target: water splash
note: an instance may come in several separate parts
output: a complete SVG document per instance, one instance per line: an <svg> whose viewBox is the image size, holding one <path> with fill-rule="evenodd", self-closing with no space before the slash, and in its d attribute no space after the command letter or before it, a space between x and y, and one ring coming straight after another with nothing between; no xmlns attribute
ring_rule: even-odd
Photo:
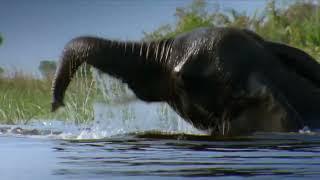
<svg viewBox="0 0 320 180"><path fill-rule="evenodd" d="M99 139L119 135L149 131L155 131L165 133L206 134L196 129L191 125L187 123L182 119L167 105L163 103L145 103L137 99L132 91L124 84L118 80L96 70L92 70L92 74L96 82L96 86L98 89L98 97L96 103L93 104L93 120L91 121L83 127L81 127L79 131L65 132L60 135L61 138L92 139ZM68 113L72 114L77 112L70 111Z"/></svg>
<svg viewBox="0 0 320 180"><path fill-rule="evenodd" d="M203 134L205 133L196 129L175 114L167 105L161 104L147 104L140 101L136 101L128 104L124 106L113 106L100 103L95 104L94 109L95 118L91 128L85 130L80 133L77 139L92 139L108 137L124 134L144 132L145 131L156 131L166 133L175 133L198 134Z"/></svg>
<svg viewBox="0 0 320 180"><path fill-rule="evenodd" d="M301 133L299 134L313 134L319 130L315 130L315 132L311 131L309 127L307 126L305 126L297 132Z"/></svg>

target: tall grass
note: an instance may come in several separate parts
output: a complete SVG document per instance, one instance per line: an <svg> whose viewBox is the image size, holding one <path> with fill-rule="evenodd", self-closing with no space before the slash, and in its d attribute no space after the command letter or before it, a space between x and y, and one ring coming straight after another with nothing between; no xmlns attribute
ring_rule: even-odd
<svg viewBox="0 0 320 180"><path fill-rule="evenodd" d="M96 99L100 93L96 87L96 82L92 75L87 74L88 72L85 64L84 66L79 69L72 81L66 93L65 108L63 108L63 115L64 119L78 123L85 123L94 119L93 103Z"/></svg>
<svg viewBox="0 0 320 180"><path fill-rule="evenodd" d="M45 80L37 79L30 75L18 71L13 73L10 77L4 78L5 77L0 78L0 114L0 118L1 122L9 124L22 123L26 123L32 119L37 119L45 117L48 117L50 108L50 89L51 85L49 80Z"/></svg>
<svg viewBox="0 0 320 180"><path fill-rule="evenodd" d="M95 87L95 82L92 77L88 77L83 70L80 70L76 73L75 77L71 83L66 94L66 107L56 113L50 113L51 105L51 89L52 79L39 79L35 78L31 75L18 71L13 73L8 77L0 77L0 123L8 124L27 123L31 120L40 119L53 119L74 121L76 123L82 123L93 119L93 113L92 106L97 90Z"/></svg>

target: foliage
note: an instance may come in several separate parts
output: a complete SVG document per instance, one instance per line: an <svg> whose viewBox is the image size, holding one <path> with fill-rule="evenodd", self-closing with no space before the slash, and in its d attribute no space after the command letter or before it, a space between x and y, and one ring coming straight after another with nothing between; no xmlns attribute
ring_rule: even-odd
<svg viewBox="0 0 320 180"><path fill-rule="evenodd" d="M176 11L175 16L177 20L176 24L173 26L169 24L164 25L159 27L158 29L153 32L149 33L144 32L146 41L147 40L154 39L160 39L172 37L184 32L186 32L198 27L212 26L213 24L212 22L213 18L206 10L206 4L204 0L194 0L190 5L184 8L177 8Z"/></svg>
<svg viewBox="0 0 320 180"><path fill-rule="evenodd" d="M316 4L312 1L297 1L285 9L276 8L275 1L271 1L268 5L264 19L263 23L259 24L255 29L258 33L267 38L274 41L277 41L289 44L293 46L301 48L310 53L314 56L320 57L320 53L319 49L320 45L320 6Z"/></svg>
<svg viewBox="0 0 320 180"><path fill-rule="evenodd" d="M0 46L3 42L3 38L1 34L0 35Z"/></svg>
<svg viewBox="0 0 320 180"><path fill-rule="evenodd" d="M257 12L252 16L247 15L246 12L239 12L232 9L225 12L221 12L218 7L214 7L210 12L207 7L205 0L194 0L189 6L181 8L177 8L175 14L176 20L176 24L168 24L161 26L153 32L149 33L144 32L145 36L144 39L149 40L154 40L172 37L199 27L234 27L251 29L267 39L280 42L286 43L296 47L301 48L315 56L320 58L320 6L314 1L288 1L287 7L278 5L275 0L269 1L266 6L263 12Z"/></svg>
<svg viewBox="0 0 320 180"><path fill-rule="evenodd" d="M0 67L0 79L2 77L5 71L4 72L4 68Z"/></svg>
<svg viewBox="0 0 320 180"><path fill-rule="evenodd" d="M57 66L55 61L43 60L45 61L41 61L39 67L39 71L41 72L42 76L49 79L53 77L56 70Z"/></svg>

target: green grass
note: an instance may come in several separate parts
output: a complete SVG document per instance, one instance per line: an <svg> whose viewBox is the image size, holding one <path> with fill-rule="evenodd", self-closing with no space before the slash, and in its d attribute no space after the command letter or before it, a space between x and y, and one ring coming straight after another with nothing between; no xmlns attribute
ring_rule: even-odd
<svg viewBox="0 0 320 180"><path fill-rule="evenodd" d="M0 92L0 119L2 123L10 124L21 123L27 123L31 119L37 119L41 118L48 117L49 113L50 101L50 88L51 86L49 80L41 80L33 78L31 75L24 74L20 72L16 72L12 77L8 78L0 78L0 85L1 83Z"/></svg>
<svg viewBox="0 0 320 180"><path fill-rule="evenodd" d="M8 78L0 77L0 123L7 124L27 123L33 119L52 119L71 120L80 123L93 119L92 103L94 98L94 94L98 94L93 79L84 77L80 71L73 80L70 85L66 94L66 106L56 113L50 113L51 105L51 87L52 79L37 79L30 75L19 72L13 73L15 74Z"/></svg>
<svg viewBox="0 0 320 180"><path fill-rule="evenodd" d="M67 119L65 120L73 121L76 123L85 123L89 121L93 120L94 116L93 107L93 102L97 100L97 97L101 94L96 87L96 83L92 76L88 77L86 75L83 70L86 68L81 68L76 74L69 87L66 93L65 100L65 106L63 109L62 119Z"/></svg>

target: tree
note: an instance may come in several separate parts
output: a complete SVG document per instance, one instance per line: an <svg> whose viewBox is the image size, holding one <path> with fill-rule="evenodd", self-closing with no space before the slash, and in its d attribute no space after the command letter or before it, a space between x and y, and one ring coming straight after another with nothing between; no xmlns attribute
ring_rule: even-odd
<svg viewBox="0 0 320 180"><path fill-rule="evenodd" d="M176 36L176 35L181 33L190 31L198 27L204 27L213 26L213 16L209 14L206 10L207 5L205 1L203 0L194 0L189 6L176 8L175 16L177 20L176 19L176 24L172 25L171 24L167 24L159 27L158 29L153 32L149 33L144 32L145 37L143 38L146 40L155 40L172 37Z"/></svg>
<svg viewBox="0 0 320 180"><path fill-rule="evenodd" d="M269 0L266 5L264 10L259 12L257 10L254 15L250 16L245 12L239 12L232 9L225 11L219 11L219 5L209 10L205 0L194 0L191 4L185 7L177 8L175 13L176 21L174 24L168 24L161 26L153 32L148 33L144 32L144 40L159 40L174 37L181 33L187 32L199 27L229 27L244 28L252 30L268 40L285 43L302 49L314 56L320 58L320 0L301 0L283 1L283 4L279 4L278 1L273 0Z"/></svg>
<svg viewBox="0 0 320 180"><path fill-rule="evenodd" d="M1 66L0 68L0 79L2 77L4 73L4 70Z"/></svg>
<svg viewBox="0 0 320 180"><path fill-rule="evenodd" d="M254 23L253 19L247 16L246 13L240 13L234 10L231 10L227 12L220 12L218 6L214 7L214 9L210 12L208 11L206 1L202 0L193 0L191 4L185 7L176 8L175 16L176 18L176 23L172 25L168 24L161 26L153 32L149 33L144 33L145 37L143 38L146 40L155 40L172 37L185 32L191 31L196 28L203 27L220 27L229 26L243 28L250 28Z"/></svg>
<svg viewBox="0 0 320 180"><path fill-rule="evenodd" d="M1 34L0 35L0 46L3 42L3 38Z"/></svg>
<svg viewBox="0 0 320 180"><path fill-rule="evenodd" d="M316 15L317 12L318 14L319 6L319 5L312 2L307 2L301 1L303 2L298 1L297 2L290 6L285 10L284 11L282 15L286 17L288 22L294 22L292 21L299 22L304 21L309 19L311 16Z"/></svg>
<svg viewBox="0 0 320 180"><path fill-rule="evenodd" d="M43 77L47 78L51 78L53 77L56 70L57 66L55 61L54 61L45 60L40 62L39 69Z"/></svg>
<svg viewBox="0 0 320 180"><path fill-rule="evenodd" d="M4 73L4 70L1 66L0 68L0 79L2 77ZM0 46L2 44L3 40L2 36L1 35L0 33Z"/></svg>

